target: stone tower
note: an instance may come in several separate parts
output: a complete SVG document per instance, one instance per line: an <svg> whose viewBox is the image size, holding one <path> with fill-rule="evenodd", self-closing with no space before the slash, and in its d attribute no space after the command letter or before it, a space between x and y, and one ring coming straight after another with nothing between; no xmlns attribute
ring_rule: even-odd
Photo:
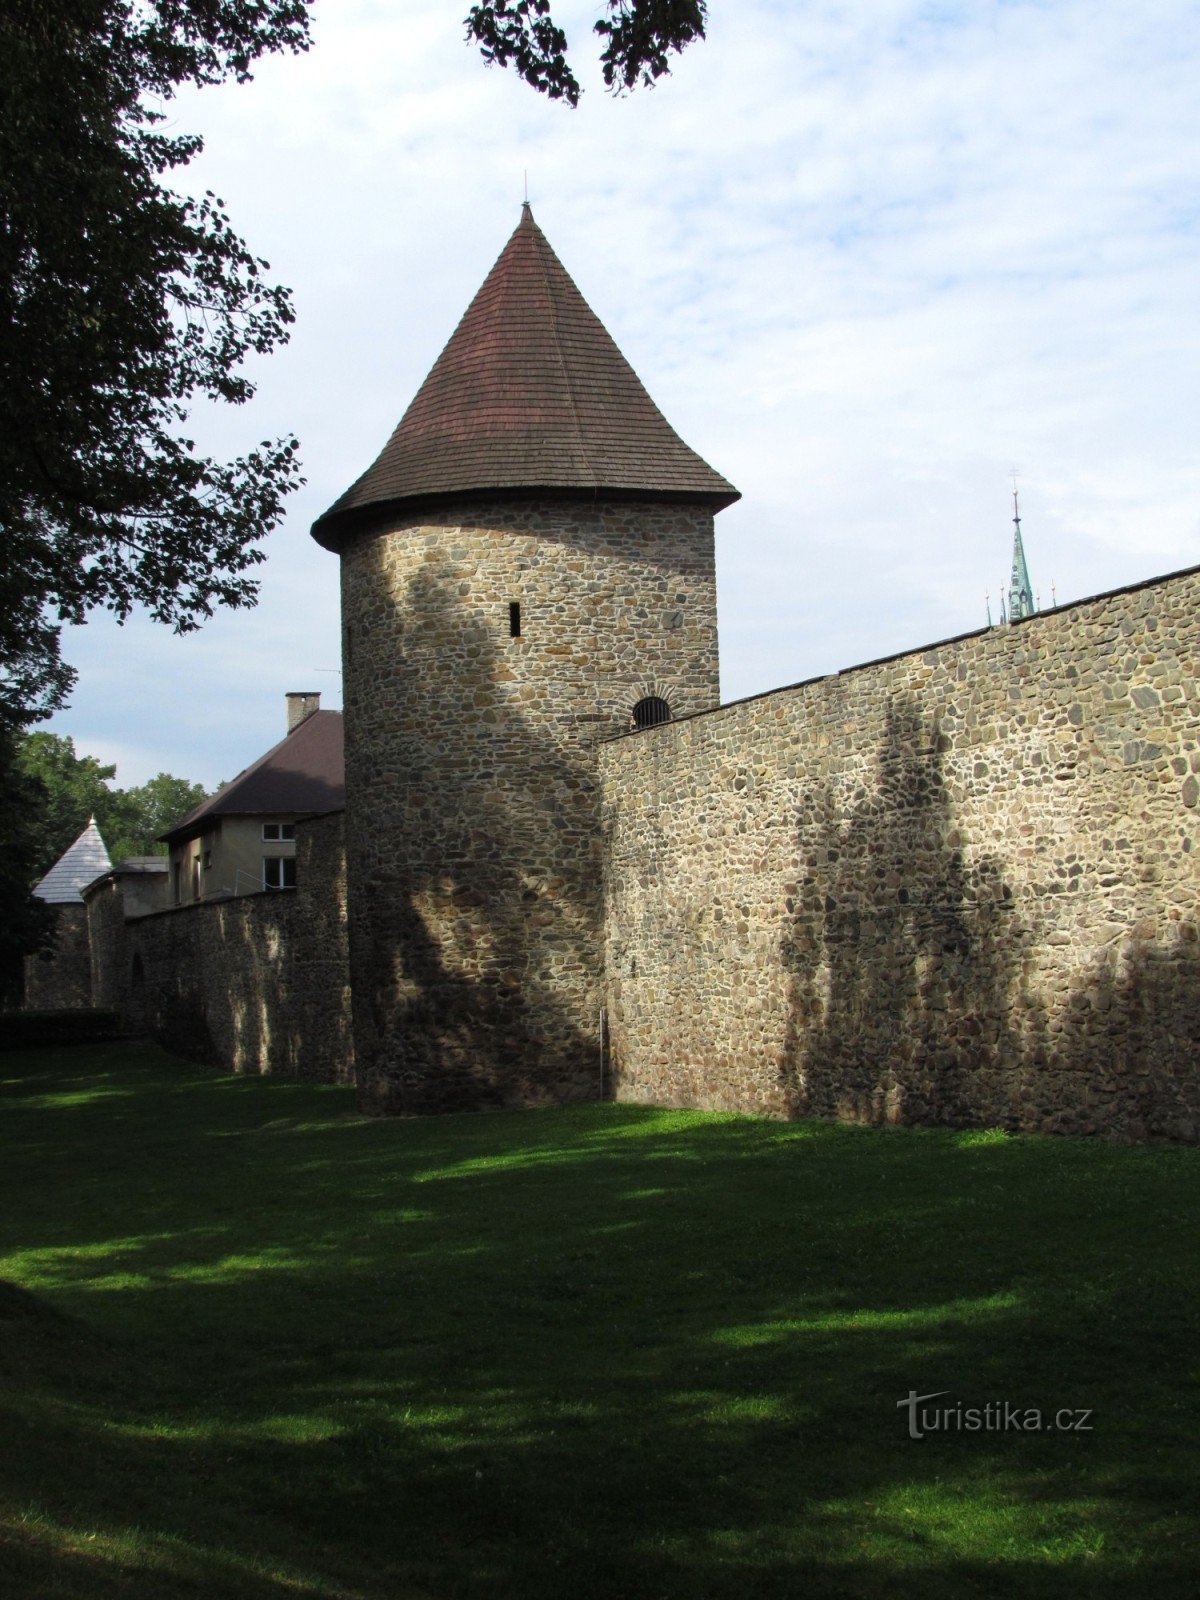
<svg viewBox="0 0 1200 1600"><path fill-rule="evenodd" d="M359 1086L365 1110L426 1112L593 1097L600 1092L602 845L595 765L596 743L631 727L712 707L719 699L713 518L738 492L675 435L552 251L526 204L515 232L378 459L313 526L314 538L341 556L351 970Z"/></svg>

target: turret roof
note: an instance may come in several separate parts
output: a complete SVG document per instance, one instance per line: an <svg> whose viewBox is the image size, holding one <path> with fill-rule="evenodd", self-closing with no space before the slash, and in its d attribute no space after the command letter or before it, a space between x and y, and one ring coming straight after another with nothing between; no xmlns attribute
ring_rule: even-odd
<svg viewBox="0 0 1200 1600"><path fill-rule="evenodd" d="M526 203L517 227L378 459L313 526L314 538L335 550L346 533L375 519L383 507L415 507L480 493L552 490L598 498L665 498L696 501L719 509L739 498L738 491L677 436L553 252Z"/></svg>
<svg viewBox="0 0 1200 1600"><path fill-rule="evenodd" d="M78 903L82 901L82 889L110 869L112 864L105 844L93 816L84 829L32 891L35 897L51 904Z"/></svg>

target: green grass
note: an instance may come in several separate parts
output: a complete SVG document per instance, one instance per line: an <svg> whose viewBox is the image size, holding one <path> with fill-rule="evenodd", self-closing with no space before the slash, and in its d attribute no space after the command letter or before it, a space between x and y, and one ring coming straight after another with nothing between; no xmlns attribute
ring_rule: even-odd
<svg viewBox="0 0 1200 1600"><path fill-rule="evenodd" d="M1197 1436L1199 1151L938 1131L881 1131L601 1105L523 1114L366 1123L345 1090L217 1077L145 1047L0 1056L0 1276L13 1286L0 1295L0 1594L118 1600L128 1597L486 1597L490 1600L779 1596L1194 1595L1200 1591ZM1091 1408L1091 1432L948 1432L910 1440L898 1403L910 1390L950 1390L942 1404Z"/></svg>

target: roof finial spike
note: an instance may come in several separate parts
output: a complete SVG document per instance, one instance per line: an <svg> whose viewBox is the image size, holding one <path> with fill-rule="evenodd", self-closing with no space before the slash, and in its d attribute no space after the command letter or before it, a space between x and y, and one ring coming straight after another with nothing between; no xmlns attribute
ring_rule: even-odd
<svg viewBox="0 0 1200 1600"><path fill-rule="evenodd" d="M990 590L985 591L985 597L987 621L987 627L991 628L993 625L990 603Z"/></svg>

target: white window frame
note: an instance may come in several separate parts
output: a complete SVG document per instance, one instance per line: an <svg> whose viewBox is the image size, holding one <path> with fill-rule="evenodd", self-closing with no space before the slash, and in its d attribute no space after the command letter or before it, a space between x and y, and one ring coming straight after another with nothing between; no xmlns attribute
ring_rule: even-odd
<svg viewBox="0 0 1200 1600"><path fill-rule="evenodd" d="M262 881L264 890L273 891L296 888L296 861L294 856L269 856L262 858ZM269 875L274 870L280 880L276 882L269 881ZM285 881L289 875L289 868L291 881Z"/></svg>

